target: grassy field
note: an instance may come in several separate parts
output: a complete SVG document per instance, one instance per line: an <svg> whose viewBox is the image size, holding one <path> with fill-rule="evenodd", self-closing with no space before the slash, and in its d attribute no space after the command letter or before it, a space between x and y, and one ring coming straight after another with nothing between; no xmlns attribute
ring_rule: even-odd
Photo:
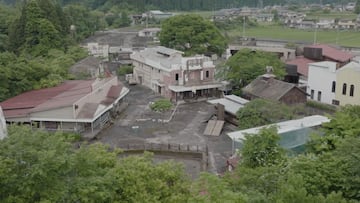
<svg viewBox="0 0 360 203"><path fill-rule="evenodd" d="M297 29L285 28L280 26L270 25L263 25L258 27L248 28L245 29L245 37L252 37L270 39L276 39L294 41L311 42L309 43L313 43L316 35L316 42L330 44L353 47L360 47L360 32L350 31L341 31L337 32L336 30L324 31L318 30L315 35L315 30L301 30ZM239 27L225 33L232 39L242 36L242 27Z"/></svg>
<svg viewBox="0 0 360 203"><path fill-rule="evenodd" d="M318 12L314 12L312 13L307 13L306 15L306 19L355 19L357 18L357 14L349 12L334 12L328 13Z"/></svg>

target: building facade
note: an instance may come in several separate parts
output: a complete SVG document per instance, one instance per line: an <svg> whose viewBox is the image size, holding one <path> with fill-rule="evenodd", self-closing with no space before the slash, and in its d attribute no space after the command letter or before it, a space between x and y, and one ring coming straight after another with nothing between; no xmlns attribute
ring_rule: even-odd
<svg viewBox="0 0 360 203"><path fill-rule="evenodd" d="M133 76L137 83L149 87L155 92L173 101L186 100L191 100L201 98L215 97L220 95L219 87L220 89L223 85L214 79L215 71L215 66L210 58L202 55L187 57L182 56L183 52L159 46L159 47L145 49L144 51L137 52L131 55L131 59L133 60L134 69Z"/></svg>
<svg viewBox="0 0 360 203"><path fill-rule="evenodd" d="M21 123L28 124L35 128L50 130L57 130L70 131L82 133L92 136L98 131L111 119L111 115L119 110L122 100L130 90L122 86L118 81L117 77L109 77L100 79L67 81L55 87L29 91L0 103L3 108L5 118L7 123Z"/></svg>
<svg viewBox="0 0 360 203"><path fill-rule="evenodd" d="M322 61L324 62L310 63L309 66L308 72L307 91L308 99L314 100L325 103L329 104L333 104L333 100L335 99L336 85L336 73L337 63L329 61Z"/></svg>
<svg viewBox="0 0 360 203"><path fill-rule="evenodd" d="M354 105L360 105L360 64L356 62L350 62L350 63L346 65L337 71L336 79L337 83L335 100L335 104L340 105L345 105L349 104Z"/></svg>

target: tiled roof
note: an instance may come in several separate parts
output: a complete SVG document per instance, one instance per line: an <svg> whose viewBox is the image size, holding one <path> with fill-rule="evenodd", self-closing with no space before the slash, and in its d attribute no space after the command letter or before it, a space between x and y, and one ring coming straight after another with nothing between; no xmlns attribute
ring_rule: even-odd
<svg viewBox="0 0 360 203"><path fill-rule="evenodd" d="M308 59L302 56L297 58L286 62L286 64L295 65L297 66L297 72L302 75L307 77L308 75L308 65L309 63L313 63L316 62L310 59Z"/></svg>
<svg viewBox="0 0 360 203"><path fill-rule="evenodd" d="M263 78L265 77L261 76L254 80L244 88L243 89L244 93L246 93L251 94L257 97L262 98L278 101L284 95L293 88L296 87L294 84L289 83L274 79L275 78L269 78L265 79Z"/></svg>
<svg viewBox="0 0 360 203"><path fill-rule="evenodd" d="M350 60L350 59L354 57L351 53L343 51L340 50L335 48L328 45L322 44L318 44L314 45L311 45L306 47L317 48L322 48L322 50L323 56L324 56L331 59L341 62L346 62Z"/></svg>

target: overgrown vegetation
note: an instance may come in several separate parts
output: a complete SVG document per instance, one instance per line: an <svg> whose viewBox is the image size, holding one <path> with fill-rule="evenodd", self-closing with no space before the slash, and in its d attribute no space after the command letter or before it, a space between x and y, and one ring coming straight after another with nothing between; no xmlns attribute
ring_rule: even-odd
<svg viewBox="0 0 360 203"><path fill-rule="evenodd" d="M131 65L123 65L125 66L120 66L117 70L117 74L120 76L126 76L124 75L129 74L133 73L133 66Z"/></svg>
<svg viewBox="0 0 360 203"><path fill-rule="evenodd" d="M322 103L314 101L308 101L306 102L306 106L307 106L317 109L325 111L330 113L334 113L336 111L336 107L335 106Z"/></svg>
<svg viewBox="0 0 360 203"><path fill-rule="evenodd" d="M193 15L180 15L169 18L163 21L159 38L161 45L179 50L184 51L186 55L203 54L216 54L220 56L225 50L227 43L225 39L221 34L219 30L208 20L204 20L201 16L192 14Z"/></svg>
<svg viewBox="0 0 360 203"><path fill-rule="evenodd" d="M219 77L231 82L235 87L240 88L245 86L260 75L265 74L267 66L273 66L273 72L280 80L285 74L285 65L276 55L271 53L258 50L242 49L234 55L230 57L224 66L218 68L217 73Z"/></svg>
<svg viewBox="0 0 360 203"><path fill-rule="evenodd" d="M237 117L239 121L238 125L239 129L246 129L258 126L264 126L262 125L272 124L280 121L293 119L295 115L294 114L295 107L292 107L282 103L263 99L255 99L246 104L242 109L241 107L237 113Z"/></svg>
<svg viewBox="0 0 360 203"><path fill-rule="evenodd" d="M41 131L34 131L27 127L11 126L8 137L0 141L0 202L56 202L60 201L69 202L141 202L145 201L150 202L318 202L323 203L334 202L339 203L360 201L360 164L358 154L360 154L360 119L359 106L347 106L333 116L331 121L324 126L324 135L318 137L322 139L312 143L313 148L318 150L295 156L286 156L286 152L278 144L279 136L274 127L261 130L258 134L248 135L243 145L242 158L234 171L222 177L207 173L201 174L200 178L191 182L183 172L183 167L172 162L153 163L151 156L147 153L143 156L131 156L119 159L120 150L112 150L101 144L82 144L79 149L74 148L69 139L61 131L54 134ZM335 147L322 147L325 143Z"/></svg>
<svg viewBox="0 0 360 203"><path fill-rule="evenodd" d="M160 99L154 102L154 103L150 105L150 108L154 111L163 112L171 109L173 105L168 99Z"/></svg>

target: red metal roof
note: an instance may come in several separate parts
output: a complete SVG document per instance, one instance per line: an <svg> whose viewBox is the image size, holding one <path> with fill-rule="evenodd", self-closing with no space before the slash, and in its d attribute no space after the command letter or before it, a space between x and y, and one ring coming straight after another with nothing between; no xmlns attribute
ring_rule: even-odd
<svg viewBox="0 0 360 203"><path fill-rule="evenodd" d="M113 86L115 85L111 86L111 87L108 92L107 95L107 97L116 99L117 98L119 97L122 89L122 85L118 84L120 85Z"/></svg>
<svg viewBox="0 0 360 203"><path fill-rule="evenodd" d="M346 62L350 60L350 59L354 57L351 53L340 50L335 48L328 45L322 44L317 44L315 45L311 45L306 47L317 48L322 48L322 52L325 57L332 59L336 61L342 62Z"/></svg>
<svg viewBox="0 0 360 203"><path fill-rule="evenodd" d="M297 58L286 62L286 64L295 65L297 66L297 72L302 75L307 77L308 75L308 65L309 63L313 63L316 62L312 60L304 57L302 55L301 57L297 57Z"/></svg>
<svg viewBox="0 0 360 203"><path fill-rule="evenodd" d="M0 103L0 106L2 106L5 117L13 117L24 116L33 111L46 108L52 108L57 107L60 105L69 104L77 100L73 100L79 97L81 92L82 96L86 92L91 91L91 85L92 81L87 81L81 80L79 81L67 81L55 87L29 91L4 101Z"/></svg>

